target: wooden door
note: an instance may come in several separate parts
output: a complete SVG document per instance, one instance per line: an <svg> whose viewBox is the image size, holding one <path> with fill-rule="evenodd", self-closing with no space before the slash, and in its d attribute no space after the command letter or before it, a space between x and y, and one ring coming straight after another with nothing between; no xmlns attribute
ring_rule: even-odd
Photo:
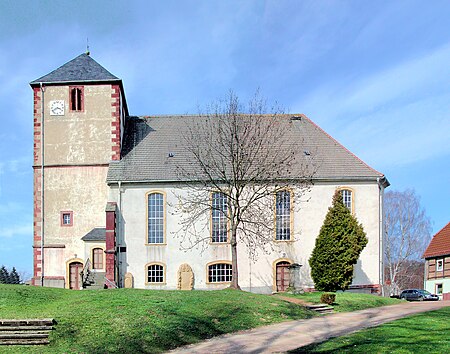
<svg viewBox="0 0 450 354"><path fill-rule="evenodd" d="M71 289L75 289L79 290L81 287L81 274L80 274L83 268L83 267L82 263L78 262L74 262L69 264L69 273L70 271L69 278L69 288Z"/></svg>
<svg viewBox="0 0 450 354"><path fill-rule="evenodd" d="M290 274L289 269L290 263L285 261L281 261L283 262L278 262L276 265L276 282L277 292L282 292L286 291L289 286L290 278Z"/></svg>

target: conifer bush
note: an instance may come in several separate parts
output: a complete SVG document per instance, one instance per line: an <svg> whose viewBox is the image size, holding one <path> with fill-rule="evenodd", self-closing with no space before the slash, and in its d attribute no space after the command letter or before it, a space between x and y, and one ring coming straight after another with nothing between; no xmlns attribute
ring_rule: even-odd
<svg viewBox="0 0 450 354"><path fill-rule="evenodd" d="M343 203L342 195L340 191L336 191L333 197L333 201L332 205L329 209L315 243L315 247L309 260L309 264L311 269L311 275L315 285L315 289L321 291L329 291L334 292L338 290L346 290L352 282L353 274L353 268L357 261L361 252L367 244L368 240L362 226Z"/></svg>
<svg viewBox="0 0 450 354"><path fill-rule="evenodd" d="M330 305L332 305L335 301L336 295L337 294L331 293L326 292L322 294L321 297L320 301L323 303Z"/></svg>

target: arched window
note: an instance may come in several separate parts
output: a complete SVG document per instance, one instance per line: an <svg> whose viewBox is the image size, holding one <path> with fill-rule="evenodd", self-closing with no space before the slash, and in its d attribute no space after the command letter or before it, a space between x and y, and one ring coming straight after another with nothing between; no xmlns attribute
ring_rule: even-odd
<svg viewBox="0 0 450 354"><path fill-rule="evenodd" d="M99 248L94 248L92 252L93 265L93 269L103 269L103 256L104 252L103 249Z"/></svg>
<svg viewBox="0 0 450 354"><path fill-rule="evenodd" d="M291 192L287 190L276 192L275 204L276 221L276 232L275 239L282 241L291 240Z"/></svg>
<svg viewBox="0 0 450 354"><path fill-rule="evenodd" d="M158 284L165 283L165 267L163 264L159 263L154 263L146 266L147 270L147 283L153 283Z"/></svg>
<svg viewBox="0 0 450 354"><path fill-rule="evenodd" d="M232 280L232 267L231 263L214 263L208 265L208 282L210 283L231 282Z"/></svg>
<svg viewBox="0 0 450 354"><path fill-rule="evenodd" d="M227 217L228 209L227 196L222 193L213 191L211 201L211 242L216 243L227 242Z"/></svg>
<svg viewBox="0 0 450 354"><path fill-rule="evenodd" d="M344 205L353 213L353 193L351 189L344 188L342 189L341 189L343 201Z"/></svg>
<svg viewBox="0 0 450 354"><path fill-rule="evenodd" d="M164 194L157 192L147 194L147 227L148 235L147 240L148 244L164 244Z"/></svg>
<svg viewBox="0 0 450 354"><path fill-rule="evenodd" d="M84 89L81 85L80 87L70 87L70 107L71 111L83 111L84 107L83 108L84 93Z"/></svg>

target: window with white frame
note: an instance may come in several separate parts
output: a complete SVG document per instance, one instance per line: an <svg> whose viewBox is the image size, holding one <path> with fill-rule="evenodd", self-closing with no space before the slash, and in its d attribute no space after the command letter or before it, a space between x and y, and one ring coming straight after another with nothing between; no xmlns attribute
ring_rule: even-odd
<svg viewBox="0 0 450 354"><path fill-rule="evenodd" d="M436 291L434 292L438 295L442 295L443 293L443 285L442 283L439 283L435 284L435 289Z"/></svg>
<svg viewBox="0 0 450 354"><path fill-rule="evenodd" d="M164 266L160 264L151 264L147 266L147 282L150 283L164 283Z"/></svg>
<svg viewBox="0 0 450 354"><path fill-rule="evenodd" d="M351 212L353 211L352 208L352 191L348 189L342 189L342 193L343 203Z"/></svg>
<svg viewBox="0 0 450 354"><path fill-rule="evenodd" d="M164 195L161 193L150 193L147 200L148 206L148 244L160 244L164 243Z"/></svg>
<svg viewBox="0 0 450 354"><path fill-rule="evenodd" d="M291 240L291 191L280 191L276 193L276 206L275 210L276 214L276 240Z"/></svg>
<svg viewBox="0 0 450 354"><path fill-rule="evenodd" d="M231 282L232 280L232 265L227 263L215 263L217 264L212 264L208 266L208 282L212 283L225 282Z"/></svg>
<svg viewBox="0 0 450 354"><path fill-rule="evenodd" d="M211 242L216 243L227 242L227 217L228 209L227 196L222 193L218 192L212 193L211 208Z"/></svg>
<svg viewBox="0 0 450 354"><path fill-rule="evenodd" d="M436 271L443 271L443 266L444 264L443 259L440 259L436 261Z"/></svg>

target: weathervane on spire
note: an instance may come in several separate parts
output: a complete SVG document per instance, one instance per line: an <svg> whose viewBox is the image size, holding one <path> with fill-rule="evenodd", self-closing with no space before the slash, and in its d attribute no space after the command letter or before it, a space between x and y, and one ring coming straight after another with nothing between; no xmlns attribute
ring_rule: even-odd
<svg viewBox="0 0 450 354"><path fill-rule="evenodd" d="M89 41L87 36L87 46L86 53L89 57L90 53L89 46Z"/></svg>

